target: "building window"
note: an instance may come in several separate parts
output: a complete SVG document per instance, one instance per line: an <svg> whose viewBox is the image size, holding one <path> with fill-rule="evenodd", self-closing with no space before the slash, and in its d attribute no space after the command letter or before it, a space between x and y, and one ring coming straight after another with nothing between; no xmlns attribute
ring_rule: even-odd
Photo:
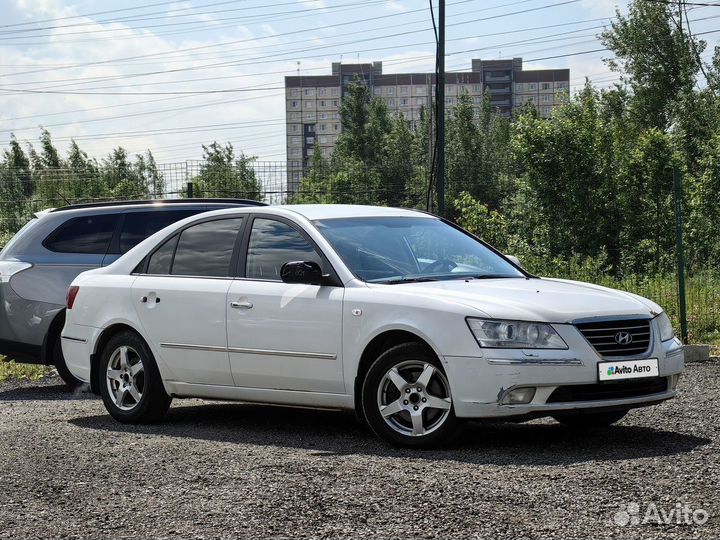
<svg viewBox="0 0 720 540"><path fill-rule="evenodd" d="M379 96L382 94L382 90L381 87L374 87L373 92L373 93L375 96Z"/></svg>
<svg viewBox="0 0 720 540"><path fill-rule="evenodd" d="M313 107L313 102L311 101L305 101L304 104L304 108L307 109L312 109Z"/></svg>
<svg viewBox="0 0 720 540"><path fill-rule="evenodd" d="M455 88L454 85L446 85L445 89L446 91L446 93L453 93L455 92Z"/></svg>
<svg viewBox="0 0 720 540"><path fill-rule="evenodd" d="M325 100L321 100L320 103L320 107L326 107L326 102Z"/></svg>
<svg viewBox="0 0 720 540"><path fill-rule="evenodd" d="M526 99L526 100L528 103L532 103L534 100L532 96L528 96Z"/></svg>
<svg viewBox="0 0 720 540"><path fill-rule="evenodd" d="M482 85L479 84L475 84L473 87L473 91L476 92L482 92Z"/></svg>
<svg viewBox="0 0 720 540"><path fill-rule="evenodd" d="M307 119L305 120L310 120L314 119L314 114L312 113L306 113L305 118Z"/></svg>
<svg viewBox="0 0 720 540"><path fill-rule="evenodd" d="M416 87L415 88L415 94L418 95L426 95L426 88L423 86L418 86Z"/></svg>
<svg viewBox="0 0 720 540"><path fill-rule="evenodd" d="M537 83L529 83L528 88L529 86L529 90L537 90Z"/></svg>
<svg viewBox="0 0 720 540"><path fill-rule="evenodd" d="M550 116L551 112L551 107L547 106L543 107L542 108L542 115L545 116Z"/></svg>
<svg viewBox="0 0 720 540"><path fill-rule="evenodd" d="M408 99L406 98L401 98L400 103L401 106L407 106L408 104Z"/></svg>
<svg viewBox="0 0 720 540"><path fill-rule="evenodd" d="M544 95L543 96L543 102L547 103L548 102L550 101L550 96L546 94Z"/></svg>
<svg viewBox="0 0 720 540"><path fill-rule="evenodd" d="M290 155L292 156L296 156L300 155L300 148L290 148Z"/></svg>
<svg viewBox="0 0 720 540"><path fill-rule="evenodd" d="M300 120L300 113L298 112L292 112L290 116L291 119L294 120Z"/></svg>
<svg viewBox="0 0 720 540"><path fill-rule="evenodd" d="M295 124L291 126L291 131L296 132L298 131L298 126L299 125Z"/></svg>
<svg viewBox="0 0 720 540"><path fill-rule="evenodd" d="M306 136L305 141L307 145L312 145L314 144L315 138L313 137L307 137Z"/></svg>
<svg viewBox="0 0 720 540"><path fill-rule="evenodd" d="M294 97L299 97L300 93L299 89L297 88L293 88L291 91L291 96Z"/></svg>
<svg viewBox="0 0 720 540"><path fill-rule="evenodd" d="M291 107L296 108L299 106L299 101L297 101L293 100L292 102L291 100Z"/></svg>
<svg viewBox="0 0 720 540"><path fill-rule="evenodd" d="M391 107L395 107L395 100L391 98L389 99L388 100L388 106Z"/></svg>
<svg viewBox="0 0 720 540"><path fill-rule="evenodd" d="M331 93L332 96L338 96L339 94L339 89L337 88L332 88Z"/></svg>
<svg viewBox="0 0 720 540"><path fill-rule="evenodd" d="M314 133L315 131L315 125L313 124L311 125L307 125L307 132L310 133Z"/></svg>
<svg viewBox="0 0 720 540"><path fill-rule="evenodd" d="M558 88L561 89L567 88L567 83L565 82L560 82L558 83L557 84Z"/></svg>
<svg viewBox="0 0 720 540"><path fill-rule="evenodd" d="M319 125L319 130L324 132L325 130L326 132L326 123L325 125L324 123Z"/></svg>
<svg viewBox="0 0 720 540"><path fill-rule="evenodd" d="M334 107L338 107L339 105L339 104L338 100L333 100L332 102L332 106Z"/></svg>
<svg viewBox="0 0 720 540"><path fill-rule="evenodd" d="M340 119L340 114L338 113L334 113L333 115L333 119L338 120Z"/></svg>
<svg viewBox="0 0 720 540"><path fill-rule="evenodd" d="M310 88L304 90L304 95L307 96L311 96L312 94L312 89L308 89Z"/></svg>
<svg viewBox="0 0 720 540"><path fill-rule="evenodd" d="M336 132L339 131L339 124L334 124L333 126L333 130Z"/></svg>
<svg viewBox="0 0 720 540"><path fill-rule="evenodd" d="M403 95L407 95L408 93L408 87L401 87L400 90L400 94Z"/></svg>
<svg viewBox="0 0 720 540"><path fill-rule="evenodd" d="M324 157L329 157L331 150L331 149L326 147L321 149L321 155Z"/></svg>
<svg viewBox="0 0 720 540"><path fill-rule="evenodd" d="M323 120L327 118L327 114L323 112L324 113L319 113L319 119Z"/></svg>
<svg viewBox="0 0 720 540"><path fill-rule="evenodd" d="M307 155L309 156L313 156L314 154L314 147L313 149L312 147L307 149Z"/></svg>
<svg viewBox="0 0 720 540"><path fill-rule="evenodd" d="M325 96L326 94L326 89L322 88L318 90L319 97L320 96Z"/></svg>
<svg viewBox="0 0 720 540"><path fill-rule="evenodd" d="M327 136L320 136L319 139L319 143L322 144L326 144L327 142Z"/></svg>
<svg viewBox="0 0 720 540"><path fill-rule="evenodd" d="M482 97L480 96L475 96L473 99L474 104L478 105L482 104Z"/></svg>
<svg viewBox="0 0 720 540"><path fill-rule="evenodd" d="M417 97L415 101L416 106L423 106L425 103L425 99L421 97Z"/></svg>
<svg viewBox="0 0 720 540"><path fill-rule="evenodd" d="M393 87L388 87L387 90L387 95L394 95L395 93L395 88Z"/></svg>
<svg viewBox="0 0 720 540"><path fill-rule="evenodd" d="M300 138L295 136L294 136L290 138L290 143L293 144L299 144L300 142Z"/></svg>
<svg viewBox="0 0 720 540"><path fill-rule="evenodd" d="M551 84L546 82L547 83L542 83L542 87L541 85L542 90L547 90L551 89Z"/></svg>
<svg viewBox="0 0 720 540"><path fill-rule="evenodd" d="M452 105L454 102L454 98L452 97L446 97L445 99L445 103L448 105Z"/></svg>

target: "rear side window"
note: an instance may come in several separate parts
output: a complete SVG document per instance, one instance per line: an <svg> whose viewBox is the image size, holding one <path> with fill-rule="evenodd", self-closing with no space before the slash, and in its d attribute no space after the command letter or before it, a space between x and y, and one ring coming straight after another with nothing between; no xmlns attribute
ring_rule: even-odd
<svg viewBox="0 0 720 540"><path fill-rule="evenodd" d="M106 254L120 215L114 214L106 215L87 216L70 219L53 232L43 243L45 247L53 251L67 253L96 254Z"/></svg>
<svg viewBox="0 0 720 540"><path fill-rule="evenodd" d="M230 264L237 237L242 225L242 218L231 218L204 222L190 227L182 231L179 238L171 268L171 274L176 275L218 277L230 276Z"/></svg>
<svg viewBox="0 0 720 540"><path fill-rule="evenodd" d="M175 235L158 248L151 256L148 262L147 274L165 275L170 274L172 260L179 235Z"/></svg>
<svg viewBox="0 0 720 540"><path fill-rule="evenodd" d="M119 242L119 253L124 254L136 245L158 231L175 222L205 210L198 208L193 210L184 210L140 212L129 213L125 215L125 219L120 233Z"/></svg>

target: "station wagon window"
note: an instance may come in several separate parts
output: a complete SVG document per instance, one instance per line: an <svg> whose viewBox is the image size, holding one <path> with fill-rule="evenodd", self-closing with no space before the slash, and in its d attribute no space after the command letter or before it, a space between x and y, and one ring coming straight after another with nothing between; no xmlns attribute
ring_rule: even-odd
<svg viewBox="0 0 720 540"><path fill-rule="evenodd" d="M203 211L203 209L186 210L137 212L126 214L119 239L119 252L124 254L137 244L163 228L182 219Z"/></svg>
<svg viewBox="0 0 720 540"><path fill-rule="evenodd" d="M54 232L43 242L44 246L52 251L65 253L94 254L104 255L107 251L115 229L119 215L115 214L87 216L70 219Z"/></svg>
<svg viewBox="0 0 720 540"><path fill-rule="evenodd" d="M242 224L242 218L230 218L200 223L183 230L180 235L171 268L171 274L176 275L212 277L224 277L230 275L230 265L236 240Z"/></svg>
<svg viewBox="0 0 720 540"><path fill-rule="evenodd" d="M298 231L285 223L272 219L257 218L254 221L249 241L246 265L246 277L254 279L275 280L280 281L280 270L283 264L292 261L314 261L323 266L323 260L309 241Z"/></svg>

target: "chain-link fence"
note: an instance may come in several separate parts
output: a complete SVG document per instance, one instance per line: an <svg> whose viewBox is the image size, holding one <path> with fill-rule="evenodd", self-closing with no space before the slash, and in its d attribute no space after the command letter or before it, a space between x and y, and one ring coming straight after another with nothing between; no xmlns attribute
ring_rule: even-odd
<svg viewBox="0 0 720 540"><path fill-rule="evenodd" d="M407 171L354 169L345 165L341 171L331 170L329 165L309 171L290 166L285 162L263 162L241 159L232 164L195 161L162 164L145 168L133 165L126 168L86 164L82 167L71 169L12 170L0 168L0 247L37 212L44 209L80 203L120 200L209 197L214 198L243 198L263 201L272 204L283 204L296 202L374 204L425 209L427 202L427 178L420 165L413 172L415 180L408 180ZM666 309L678 328L679 306L677 276L671 273L652 275L613 276L600 270L576 270L568 266L567 270L528 268L538 274L590 282L632 292L652 299ZM690 341L717 341L720 337L720 271L705 270L687 275L686 295Z"/></svg>

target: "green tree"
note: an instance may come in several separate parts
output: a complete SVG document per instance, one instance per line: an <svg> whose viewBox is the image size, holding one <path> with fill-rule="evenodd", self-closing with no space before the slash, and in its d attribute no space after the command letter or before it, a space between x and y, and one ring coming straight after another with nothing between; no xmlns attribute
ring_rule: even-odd
<svg viewBox="0 0 720 540"><path fill-rule="evenodd" d="M224 146L214 142L209 145L202 145L204 161L199 174L192 179L198 196L217 197L235 197L262 200L263 196L262 186L252 165L256 158L252 156L247 156L243 153L236 157L232 144L228 143Z"/></svg>

